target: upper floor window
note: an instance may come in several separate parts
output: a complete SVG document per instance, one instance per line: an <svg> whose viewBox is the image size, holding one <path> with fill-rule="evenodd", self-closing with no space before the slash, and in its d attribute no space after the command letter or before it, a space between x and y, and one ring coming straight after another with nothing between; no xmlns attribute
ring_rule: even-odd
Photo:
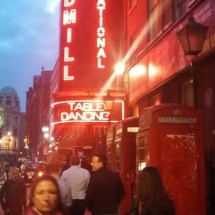
<svg viewBox="0 0 215 215"><path fill-rule="evenodd" d="M17 129L15 128L13 128L13 135L16 136L17 136Z"/></svg>
<svg viewBox="0 0 215 215"><path fill-rule="evenodd" d="M137 0L129 0L129 10L133 8L137 2Z"/></svg>
<svg viewBox="0 0 215 215"><path fill-rule="evenodd" d="M15 100L15 106L18 107L19 107L19 100Z"/></svg>
<svg viewBox="0 0 215 215"><path fill-rule="evenodd" d="M135 49L132 54L130 58L130 62L131 66L134 62L136 62L138 54L138 48L135 48ZM138 33L136 32L130 37L129 44L131 48L133 46L136 39L138 35Z"/></svg>
<svg viewBox="0 0 215 215"><path fill-rule="evenodd" d="M161 94L159 93L157 94L152 97L151 97L150 101L150 105L156 105L161 104Z"/></svg>
<svg viewBox="0 0 215 215"><path fill-rule="evenodd" d="M16 115L14 120L17 125L18 122L18 115L17 117Z"/></svg>
<svg viewBox="0 0 215 215"><path fill-rule="evenodd" d="M11 106L11 99L7 99L6 101L6 105L9 106Z"/></svg>
<svg viewBox="0 0 215 215"><path fill-rule="evenodd" d="M175 21L179 20L180 18L188 12L189 12L189 11L195 4L206 1L204 0L171 0L174 1L175 5Z"/></svg>
<svg viewBox="0 0 215 215"><path fill-rule="evenodd" d="M175 0L175 17L176 21L182 17L186 12L186 0Z"/></svg>
<svg viewBox="0 0 215 215"><path fill-rule="evenodd" d="M162 33L164 29L166 29L173 21L173 0L148 0L149 10L149 39L151 40L153 39Z"/></svg>
<svg viewBox="0 0 215 215"><path fill-rule="evenodd" d="M193 81L189 80L187 81L183 83L182 82L181 91L181 104L182 104L189 107L193 107L194 105L194 95L192 82Z"/></svg>

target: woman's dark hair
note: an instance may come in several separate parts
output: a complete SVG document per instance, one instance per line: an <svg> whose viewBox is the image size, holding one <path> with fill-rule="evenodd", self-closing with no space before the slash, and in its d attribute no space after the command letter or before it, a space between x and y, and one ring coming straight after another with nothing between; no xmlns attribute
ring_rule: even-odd
<svg viewBox="0 0 215 215"><path fill-rule="evenodd" d="M63 203L61 198L60 189L57 181L52 175L48 174L44 174L43 176L39 177L38 177L32 182L30 192L30 201L29 205L30 207L34 206L33 199L33 198L35 194L35 190L39 183L43 181L49 181L53 183L57 189L57 199L56 208L57 212L58 210L63 212L65 211Z"/></svg>
<svg viewBox="0 0 215 215"><path fill-rule="evenodd" d="M147 166L141 171L139 175L138 192L138 196L143 206L142 207L142 214L154 214L158 215L162 214L173 215L174 213L174 207L173 203L169 197L163 184L162 178L161 178L160 174L156 168L152 166Z"/></svg>

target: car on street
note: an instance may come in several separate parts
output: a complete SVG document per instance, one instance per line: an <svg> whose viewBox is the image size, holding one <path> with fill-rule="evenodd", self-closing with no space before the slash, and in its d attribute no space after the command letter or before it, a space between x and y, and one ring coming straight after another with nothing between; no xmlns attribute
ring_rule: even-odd
<svg viewBox="0 0 215 215"><path fill-rule="evenodd" d="M41 177L43 174L47 172L47 166L45 162L43 161L26 161L21 167L22 177L26 183L30 183L35 177Z"/></svg>

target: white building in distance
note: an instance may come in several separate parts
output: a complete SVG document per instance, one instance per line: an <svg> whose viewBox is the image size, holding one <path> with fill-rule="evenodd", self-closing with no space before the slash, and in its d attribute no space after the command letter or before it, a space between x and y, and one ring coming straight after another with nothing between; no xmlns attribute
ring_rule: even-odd
<svg viewBox="0 0 215 215"><path fill-rule="evenodd" d="M11 164L9 165L14 165L18 164L18 160L23 149L24 149L25 127L25 113L22 113L20 107L20 101L18 95L16 91L13 87L7 86L0 89L0 161L3 162L8 162Z"/></svg>

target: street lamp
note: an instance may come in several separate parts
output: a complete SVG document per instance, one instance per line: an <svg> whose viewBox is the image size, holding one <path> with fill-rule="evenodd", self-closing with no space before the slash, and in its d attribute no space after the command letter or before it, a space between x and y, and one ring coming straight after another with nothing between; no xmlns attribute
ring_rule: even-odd
<svg viewBox="0 0 215 215"><path fill-rule="evenodd" d="M8 162L10 162L10 155L9 157L10 154L10 150L9 152L10 148L10 143L11 139L10 138L12 133L9 131L7 133L7 139L8 143L7 141L8 147Z"/></svg>
<svg viewBox="0 0 215 215"><path fill-rule="evenodd" d="M208 27L195 21L193 16L191 15L188 20L188 22L181 30L176 33L179 40L184 51L185 55L196 55L200 53L201 53L205 39Z"/></svg>
<svg viewBox="0 0 215 215"><path fill-rule="evenodd" d="M195 56L201 53L206 36L207 31L208 27L195 21L193 16L191 15L188 20L188 23L180 30L176 33L176 34L181 45L183 49L185 55ZM193 83L193 91L194 107L196 108L198 107L197 88L196 75L194 69L193 63L193 58L192 56L190 67L191 72L191 76Z"/></svg>
<svg viewBox="0 0 215 215"><path fill-rule="evenodd" d="M115 98L112 96L111 95L109 89L107 92L107 95L103 97L104 103L105 103L105 107L107 111L112 111L113 110Z"/></svg>
<svg viewBox="0 0 215 215"><path fill-rule="evenodd" d="M110 113L113 109L114 108L114 104L115 98L112 96L111 95L109 89L107 92L107 95L103 97L103 99L105 106L106 111L110 112L109 113L109 124L110 122Z"/></svg>
<svg viewBox="0 0 215 215"><path fill-rule="evenodd" d="M0 141L0 155L1 153L1 146L3 141L2 140L1 138ZM0 160L1 162L1 157Z"/></svg>

